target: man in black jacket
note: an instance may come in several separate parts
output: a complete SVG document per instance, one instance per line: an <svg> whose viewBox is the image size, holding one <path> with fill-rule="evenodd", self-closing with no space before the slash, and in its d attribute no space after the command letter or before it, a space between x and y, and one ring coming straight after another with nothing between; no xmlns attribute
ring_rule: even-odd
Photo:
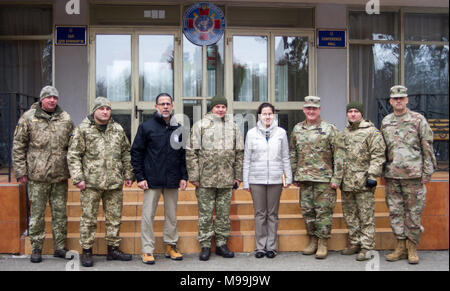
<svg viewBox="0 0 450 291"><path fill-rule="evenodd" d="M178 235L176 214L178 195L178 188L182 190L186 188L188 177L185 156L185 149L180 145L182 138L179 129L181 125L177 123L172 115L173 105L171 96L166 93L160 93L156 99L156 113L148 120L140 125L133 143L131 151L131 160L138 183L138 187L144 190L144 199L142 211L141 233L142 253L142 261L146 264L155 264L153 253L155 248L155 239L153 227L154 218L160 195L164 194L164 210L165 220L164 225L163 240L166 245L165 256L174 260L182 260L183 256L177 248Z"/></svg>

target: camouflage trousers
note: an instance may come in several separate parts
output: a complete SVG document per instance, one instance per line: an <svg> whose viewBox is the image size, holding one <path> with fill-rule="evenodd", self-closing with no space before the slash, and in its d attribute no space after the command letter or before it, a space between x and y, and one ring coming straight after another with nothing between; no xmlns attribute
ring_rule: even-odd
<svg viewBox="0 0 450 291"><path fill-rule="evenodd" d="M97 227L97 218L100 200L102 200L103 208L105 214L106 228L106 242L108 246L120 246L121 239L119 235L120 231L123 202L123 193L121 188L112 190L102 190L90 188L87 188L82 191L80 196L82 212L80 223L80 243L83 249L90 249L94 244L95 238L95 234Z"/></svg>
<svg viewBox="0 0 450 291"><path fill-rule="evenodd" d="M226 244L231 230L229 214L232 196L232 188L204 188L198 187L196 190L196 195L198 202L198 240L202 248L203 247L211 247L211 240L213 235L215 235L216 246L221 246ZM213 214L214 208L215 206L216 218L213 223Z"/></svg>
<svg viewBox="0 0 450 291"><path fill-rule="evenodd" d="M329 183L315 182L300 182L300 204L303 217L305 222L307 233L310 236L315 236L322 239L326 239L331 237L332 221L333 209L336 204L336 191L330 187Z"/></svg>
<svg viewBox="0 0 450 291"><path fill-rule="evenodd" d="M408 239L417 244L419 243L421 234L423 232L423 228L421 224L421 214L425 207L426 193L426 189L425 185L421 184L421 179L386 179L386 202L388 206L390 215L390 224L397 239Z"/></svg>
<svg viewBox="0 0 450 291"><path fill-rule="evenodd" d="M49 201L52 217L52 232L54 247L54 249L63 249L65 246L67 234L67 223L66 208L68 184L67 180L57 183L45 183L28 180L28 192L30 203L30 211L29 234L31 244L33 249L38 249L42 250L45 237L45 213L47 201Z"/></svg>
<svg viewBox="0 0 450 291"><path fill-rule="evenodd" d="M374 214L375 200L374 195L375 187L372 191L350 192L342 191L342 204L343 216L348 229L348 240L351 245L360 245L363 249L371 250L375 248L375 223Z"/></svg>

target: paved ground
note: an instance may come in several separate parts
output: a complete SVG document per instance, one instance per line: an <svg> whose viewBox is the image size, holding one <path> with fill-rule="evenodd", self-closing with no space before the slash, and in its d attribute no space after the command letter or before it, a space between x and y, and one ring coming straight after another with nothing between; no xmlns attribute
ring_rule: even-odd
<svg viewBox="0 0 450 291"><path fill-rule="evenodd" d="M106 256L94 256L94 267L90 268L82 267L77 257L71 261L67 261L49 256L43 256L43 262L38 264L30 263L28 255L21 256L5 255L0 254L0 271L59 271L72 270L91 271L95 270L99 271L182 271L186 272L209 271L225 271L230 272L253 271L347 271L368 271L372 270L387 271L449 271L449 251L420 251L420 264L411 266L406 260L395 262L387 262L384 257L388 251L378 251L372 260L363 262L356 261L354 256L343 256L338 252L329 252L327 260L317 260L312 256L304 256L297 252L280 252L275 259L264 258L256 259L252 253L237 253L234 259L226 259L212 254L208 262L198 261L198 254L184 255L183 261L173 261L161 255L155 255L156 265L144 265L141 261L139 256L134 256L132 261L128 262L106 261Z"/></svg>

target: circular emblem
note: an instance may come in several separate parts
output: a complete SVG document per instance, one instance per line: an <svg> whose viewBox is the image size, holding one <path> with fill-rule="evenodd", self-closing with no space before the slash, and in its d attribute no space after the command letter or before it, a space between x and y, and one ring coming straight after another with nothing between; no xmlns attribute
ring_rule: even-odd
<svg viewBox="0 0 450 291"><path fill-rule="evenodd" d="M210 45L215 43L220 40L224 32L225 26L225 19L222 10L214 4L206 3L196 3L187 9L183 17L183 32L187 39L196 45Z"/></svg>

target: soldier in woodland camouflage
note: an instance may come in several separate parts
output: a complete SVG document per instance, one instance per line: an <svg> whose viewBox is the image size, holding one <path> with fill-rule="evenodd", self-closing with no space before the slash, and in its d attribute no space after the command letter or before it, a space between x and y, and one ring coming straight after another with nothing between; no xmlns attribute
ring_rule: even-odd
<svg viewBox="0 0 450 291"><path fill-rule="evenodd" d="M230 232L230 226L229 213L232 195L233 184L239 184L242 179L243 152L244 148L242 136L237 126L227 114L227 100L222 96L216 96L211 101L212 112L208 114L201 120L194 124L191 135L190 144L186 152L186 159L189 178L192 184L196 185L196 194L198 201L199 216L198 229L198 239L202 249L199 260L209 260L211 244L211 238L215 233L216 249L216 254L229 258L233 257L234 253L229 250L226 245ZM213 215L214 205L216 210L216 220L213 224Z"/></svg>
<svg viewBox="0 0 450 291"><path fill-rule="evenodd" d="M332 219L333 209L336 203L336 190L341 182L342 170L342 161L335 156L337 151L336 138L338 131L335 126L322 120L320 116L320 98L315 96L306 96L303 108L306 118L306 120L295 125L291 134L290 147L290 155L294 184L300 187L300 203L307 231L310 241L303 254L310 255L315 253L317 259L324 259L327 255L327 240L331 237Z"/></svg>
<svg viewBox="0 0 450 291"><path fill-rule="evenodd" d="M400 85L391 87L390 98L390 103L395 111L387 116L382 121L381 128L387 148L387 160L384 175L386 179L386 200L390 213L390 222L394 233L397 238L397 246L393 253L386 256L387 261L394 261L408 258L409 263L416 264L420 261L415 247L419 242L423 228L421 224L421 214L425 206L426 192L425 184L429 182L436 166L436 161L433 149L433 133L424 116L410 110L406 106L408 102L407 88Z"/></svg>
<svg viewBox="0 0 450 291"><path fill-rule="evenodd" d="M347 105L347 115L348 123L346 128L339 134L338 138L341 152L344 161L343 178L341 186L342 203L343 215L349 231L348 236L349 246L341 252L344 255L350 255L358 253L356 260L361 261L369 259L366 254L375 247L375 226L374 211L375 203L374 194L377 183L377 178L381 175L383 165L385 161L385 151L386 147L381 133L372 122L363 119L363 105L357 102L352 102Z"/></svg>
<svg viewBox="0 0 450 291"><path fill-rule="evenodd" d="M100 199L102 200L106 221L106 241L108 248L107 260L119 260L126 261L131 260L131 255L124 254L119 248L121 240L119 236L121 221L123 198L122 188L124 181L126 186L131 186L134 179L131 163L130 144L122 127L111 118L111 104L109 100L103 97L97 97L94 103L93 114L85 118L79 126L75 129L69 145L68 162L73 183L81 190L81 199L82 214L80 222L80 241L83 251L81 260L84 267L93 267L92 254L92 247L94 242L97 225L97 216Z"/></svg>
<svg viewBox="0 0 450 291"><path fill-rule="evenodd" d="M29 233L32 249L31 262L41 262L42 258L41 254L45 236L45 209L48 200L50 205L52 214L52 233L54 241L54 256L64 258L66 254L67 218L66 213L67 191L69 174L66 157L69 139L74 126L69 114L61 109L58 105L59 94L56 88L51 86L45 86L40 93L40 101L33 104L29 110L21 117L15 130L12 156L15 175L21 183L28 183L28 193L31 204L30 209L30 218Z"/></svg>

